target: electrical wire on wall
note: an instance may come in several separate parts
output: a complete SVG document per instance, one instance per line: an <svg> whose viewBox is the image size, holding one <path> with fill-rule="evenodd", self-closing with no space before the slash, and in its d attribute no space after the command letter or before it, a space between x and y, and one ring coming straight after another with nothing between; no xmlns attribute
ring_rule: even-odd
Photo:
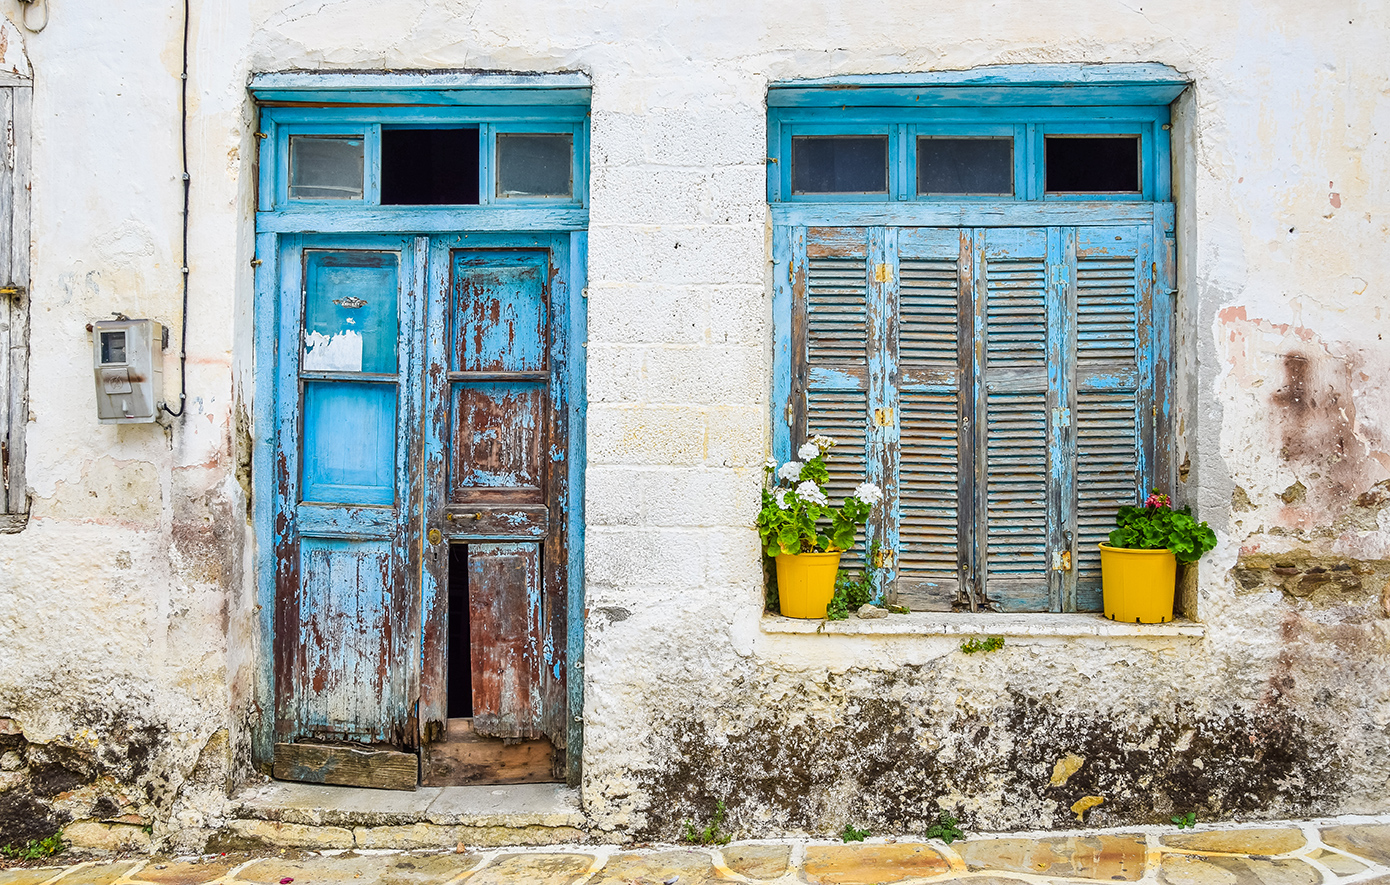
<svg viewBox="0 0 1390 885"><path fill-rule="evenodd" d="M49 16L48 0L18 0L22 4L21 21L25 28L34 33L40 32L48 25ZM36 25L32 24L30 20L30 10L37 6L42 8L42 21Z"/></svg>
<svg viewBox="0 0 1390 885"><path fill-rule="evenodd" d="M188 157L188 115L187 108L190 0L183 0L182 66L181 70L180 125L183 202L182 219L181 262L182 292L181 329L179 338L180 388L178 411L170 410L167 405L161 402L161 408L170 415L177 418L184 414L186 402L186 363L187 355L186 342L188 326L189 282L188 249L190 193L191 182Z"/></svg>

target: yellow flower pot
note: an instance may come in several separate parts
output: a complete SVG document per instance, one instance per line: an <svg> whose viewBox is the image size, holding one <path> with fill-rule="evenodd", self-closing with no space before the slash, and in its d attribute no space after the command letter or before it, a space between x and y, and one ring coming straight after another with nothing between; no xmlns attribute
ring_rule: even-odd
<svg viewBox="0 0 1390 885"><path fill-rule="evenodd" d="M1175 594L1176 560L1173 553L1166 549L1149 550L1116 548L1100 543L1104 615L1109 619L1129 623L1162 623L1172 620Z"/></svg>
<svg viewBox="0 0 1390 885"><path fill-rule="evenodd" d="M781 554L774 558L777 574L779 602L781 614L788 617L810 619L821 619L826 617L828 603L833 599L835 579L842 553L827 553Z"/></svg>

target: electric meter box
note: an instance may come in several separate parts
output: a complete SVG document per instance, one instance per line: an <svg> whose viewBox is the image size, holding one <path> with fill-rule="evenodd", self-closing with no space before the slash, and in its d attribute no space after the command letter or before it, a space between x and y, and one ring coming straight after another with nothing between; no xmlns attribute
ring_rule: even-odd
<svg viewBox="0 0 1390 885"><path fill-rule="evenodd" d="M99 422L106 424L153 423L156 419L159 405L158 398L163 388L163 353L164 331L162 324L146 319L118 319L93 322L95 378Z"/></svg>

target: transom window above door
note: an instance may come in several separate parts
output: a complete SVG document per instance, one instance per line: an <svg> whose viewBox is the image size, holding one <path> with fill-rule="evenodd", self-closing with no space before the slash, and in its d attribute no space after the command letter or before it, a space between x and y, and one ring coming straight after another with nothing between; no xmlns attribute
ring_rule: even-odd
<svg viewBox="0 0 1390 885"><path fill-rule="evenodd" d="M263 187L263 210L343 209L353 207L472 206L581 208L586 202L587 107L552 106L544 108L496 107L409 109L409 113L378 112L370 115L351 108L319 109L266 108L263 112L263 136L276 138L276 160Z"/></svg>
<svg viewBox="0 0 1390 885"><path fill-rule="evenodd" d="M823 434L837 440L830 485L832 497L844 496L864 474L885 490L885 501L844 563L861 568L872 550L878 586L898 603L926 610L1099 611L1099 542L1105 540L1119 505L1137 503L1150 486L1172 484L1170 400L1175 231L1169 153L1170 104L1187 82L1161 65L1096 69L1061 66L779 84L769 91L769 196L774 224L774 455L785 461L806 437Z"/></svg>

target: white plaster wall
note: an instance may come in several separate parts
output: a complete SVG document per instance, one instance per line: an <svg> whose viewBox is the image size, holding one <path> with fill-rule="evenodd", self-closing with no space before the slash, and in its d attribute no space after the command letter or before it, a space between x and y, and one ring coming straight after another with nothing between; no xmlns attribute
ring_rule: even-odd
<svg viewBox="0 0 1390 885"><path fill-rule="evenodd" d="M586 801L600 827L658 827L663 750L647 738L659 713L684 706L716 718L769 700L729 690L738 680L822 683L828 673L893 673L905 665L933 667L935 716L1060 684L1072 705L1124 715L1140 685L1171 701L1205 685L1200 704L1259 703L1283 666L1316 683L1287 690L1299 712L1323 689L1360 724L1389 722L1386 615L1359 625L1355 647L1328 644L1346 609L1289 600L1276 591L1239 594L1230 573L1242 551L1298 549L1362 560L1385 559L1390 529L1383 502L1344 519L1347 504L1390 476L1385 298L1389 116L1386 9L1382 3L1049 2L1006 0L997 3L677 2L556 4L502 0L193 1L190 113L192 181L188 416L170 427L100 427L95 421L86 323L114 310L179 326L178 8L175 3L50 0L52 23L24 39L35 74L32 418L28 443L34 517L22 535L0 536L0 715L14 715L37 740L62 739L136 713L171 734L160 770L177 784L211 734L230 727L232 760L242 759L251 699L253 593L238 417L249 413L253 132L245 84L251 71L432 68L587 72L593 89L588 366ZM770 356L769 233L764 181L766 84L784 79L1014 63L1168 63L1196 81L1177 118L1182 302L1180 452L1190 471L1181 494L1222 532L1194 590L1208 639L1156 644L1024 642L986 663L962 657L951 640L775 637L760 632L761 569L751 525L768 434ZM1320 410L1303 419L1273 400L1291 350L1310 359ZM1385 764L1361 760L1347 781L1342 808L1385 806ZM961 797L1000 826L1048 820L1044 802L1017 820L987 799ZM215 802L182 808L174 828L216 823ZM1346 413L1338 456L1319 429ZM748 810L749 827L785 825L772 811ZM178 364L166 364L166 394L175 397ZM1348 661L1359 669L1354 683L1335 674ZM149 812L167 826L172 799ZM1237 485L1252 509L1231 509ZM1384 746L1369 730L1356 747ZM1306 494L1278 498L1298 480Z"/></svg>

